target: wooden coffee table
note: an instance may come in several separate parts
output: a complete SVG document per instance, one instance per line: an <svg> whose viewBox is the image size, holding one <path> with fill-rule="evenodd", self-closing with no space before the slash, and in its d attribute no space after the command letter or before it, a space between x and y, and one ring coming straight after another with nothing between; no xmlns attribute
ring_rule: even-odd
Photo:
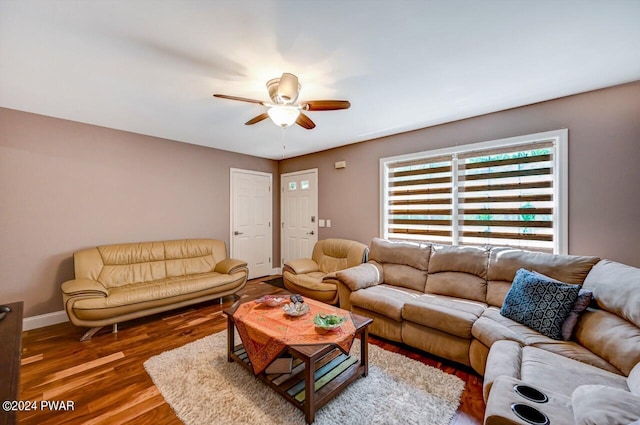
<svg viewBox="0 0 640 425"><path fill-rule="evenodd" d="M352 382L361 376L366 377L368 373L368 326L372 323L372 319L364 317L351 313L356 330L356 337L360 338L361 349L359 359L345 354L334 344L287 345L286 352L293 357L293 367L291 373L275 374L268 374L261 372L257 376L262 382L276 391L297 408L303 411L308 424L314 423L316 411L335 397ZM235 323L233 315L237 308L237 304L228 309L224 310L228 320L228 362L235 361L244 367L253 374L253 368L242 344L235 345Z"/></svg>

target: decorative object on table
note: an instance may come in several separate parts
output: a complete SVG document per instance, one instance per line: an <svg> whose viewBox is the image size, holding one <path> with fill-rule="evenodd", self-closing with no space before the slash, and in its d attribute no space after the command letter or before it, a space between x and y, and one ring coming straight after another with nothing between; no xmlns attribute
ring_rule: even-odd
<svg viewBox="0 0 640 425"><path fill-rule="evenodd" d="M306 314L310 311L310 307L308 304L297 302L293 302L286 304L282 307L285 313L290 316L297 317L302 316Z"/></svg>
<svg viewBox="0 0 640 425"><path fill-rule="evenodd" d="M266 295L256 300L255 302L259 304L263 303L271 307L275 307L278 306L287 300L287 296L277 295Z"/></svg>
<svg viewBox="0 0 640 425"><path fill-rule="evenodd" d="M294 294L290 296L290 299L292 303L304 303L304 298L299 294Z"/></svg>
<svg viewBox="0 0 640 425"><path fill-rule="evenodd" d="M267 425L304 423L304 414L270 388L255 381L249 372L238 363L227 363L227 340L224 331L152 357L143 364L163 397L185 425L223 423L228 425L255 424ZM427 423L433 425L448 425L455 414L465 383L459 378L399 354L388 351L370 343L369 348L369 374L367 378L356 380L339 395L317 412L314 425L340 424L353 425L367 423L399 423L401 418L403 423ZM361 348L355 343L350 354L357 357Z"/></svg>
<svg viewBox="0 0 640 425"><path fill-rule="evenodd" d="M339 329L342 325L347 319L347 317L335 315L336 314L327 314L319 313L314 317L313 321L316 327L328 331L333 331Z"/></svg>

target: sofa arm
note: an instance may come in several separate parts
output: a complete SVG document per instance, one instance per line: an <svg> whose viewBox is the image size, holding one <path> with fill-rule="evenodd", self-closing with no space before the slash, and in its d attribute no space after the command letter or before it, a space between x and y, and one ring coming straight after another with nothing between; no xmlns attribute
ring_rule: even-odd
<svg viewBox="0 0 640 425"><path fill-rule="evenodd" d="M339 271L336 274L337 279L346 286L349 290L354 291L377 285L384 281L383 271L382 266L374 261L372 261L354 267Z"/></svg>
<svg viewBox="0 0 640 425"><path fill-rule="evenodd" d="M483 381L483 394L485 402L488 402L489 395L494 381L500 376L508 376L517 379L521 379L522 353L522 346L517 341L503 340L495 342L490 348L485 368L485 373Z"/></svg>
<svg viewBox="0 0 640 425"><path fill-rule="evenodd" d="M247 267L247 262L240 260L227 258L217 263L213 271L223 274L232 274L241 270L242 269Z"/></svg>
<svg viewBox="0 0 640 425"><path fill-rule="evenodd" d="M297 259L285 262L285 270L289 271L294 274L305 274L319 271L319 267L317 263L310 259Z"/></svg>
<svg viewBox="0 0 640 425"><path fill-rule="evenodd" d="M63 293L68 296L101 296L106 297L109 293L107 289L100 282L85 278L81 278L64 282L61 287Z"/></svg>

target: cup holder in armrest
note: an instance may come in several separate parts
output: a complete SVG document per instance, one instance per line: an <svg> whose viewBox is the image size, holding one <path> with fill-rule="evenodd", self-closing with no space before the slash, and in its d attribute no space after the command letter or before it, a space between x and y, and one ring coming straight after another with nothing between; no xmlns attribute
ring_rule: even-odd
<svg viewBox="0 0 640 425"><path fill-rule="evenodd" d="M528 400L538 403L547 403L548 399L547 395L536 389L527 385L518 384L513 387L514 392L515 392L522 397Z"/></svg>
<svg viewBox="0 0 640 425"><path fill-rule="evenodd" d="M511 405L512 412L521 419L530 424L535 425L549 425L550 423L549 419L544 413L533 407L525 404L519 403L515 403Z"/></svg>

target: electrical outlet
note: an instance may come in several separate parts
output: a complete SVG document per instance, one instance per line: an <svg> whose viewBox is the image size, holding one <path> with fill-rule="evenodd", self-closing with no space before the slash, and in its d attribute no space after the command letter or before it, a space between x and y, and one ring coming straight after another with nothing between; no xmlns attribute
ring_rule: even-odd
<svg viewBox="0 0 640 425"><path fill-rule="evenodd" d="M329 219L325 220L326 226L326 227L330 228L331 226L331 221L332 220Z"/></svg>

